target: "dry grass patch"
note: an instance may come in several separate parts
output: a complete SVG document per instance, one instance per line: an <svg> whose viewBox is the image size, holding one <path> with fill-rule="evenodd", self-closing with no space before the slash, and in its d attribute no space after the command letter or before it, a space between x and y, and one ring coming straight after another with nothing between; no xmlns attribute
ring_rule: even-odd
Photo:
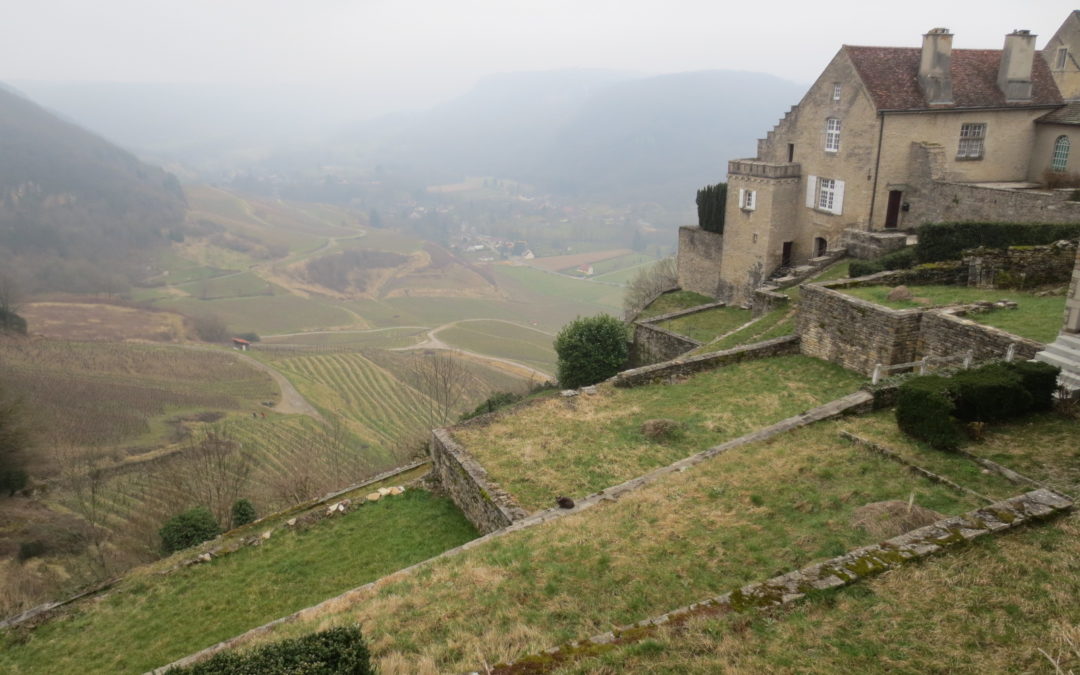
<svg viewBox="0 0 1080 675"><path fill-rule="evenodd" d="M900 470L897 466L837 440L838 423L828 422L723 454L686 472L669 475L649 487L610 503L497 539L457 556L437 561L414 574L391 576L334 608L281 627L271 638L319 630L334 624L359 621L380 666L388 672L433 662L439 672L459 672L508 660L644 618L837 554L873 539L848 524L854 511L865 503L913 497L915 504L946 513L960 513L976 506L975 502Z"/></svg>
<svg viewBox="0 0 1080 675"><path fill-rule="evenodd" d="M581 496L606 488L739 436L853 392L863 380L860 376L823 361L800 356L788 356L738 364L696 375L676 384L620 389L602 385L596 394L570 398L550 397L483 426L466 426L455 430L453 436L473 454L496 482L509 491L526 510L550 507L557 495ZM664 440L651 440L641 431L643 423L654 418L668 418L680 424L680 433Z"/></svg>
<svg viewBox="0 0 1080 675"><path fill-rule="evenodd" d="M183 341L191 337L191 331L180 314L166 311L154 311L98 302L34 302L26 305L19 313L27 320L29 333L56 339L114 341L137 340L172 342Z"/></svg>

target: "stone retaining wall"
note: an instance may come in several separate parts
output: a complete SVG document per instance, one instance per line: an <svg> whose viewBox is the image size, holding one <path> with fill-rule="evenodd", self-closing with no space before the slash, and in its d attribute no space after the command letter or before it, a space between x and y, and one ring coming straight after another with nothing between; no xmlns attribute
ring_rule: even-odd
<svg viewBox="0 0 1080 675"><path fill-rule="evenodd" d="M795 336L786 336L754 344L716 352L683 358L678 358L665 362L622 371L608 380L616 387L634 387L670 378L686 376L695 373L743 361L760 359L775 356L799 353L799 339Z"/></svg>
<svg viewBox="0 0 1080 675"><path fill-rule="evenodd" d="M723 235L706 231L696 226L684 226L679 228L679 236L677 262L678 285L682 290L697 292L710 297L721 297L726 286L721 277L720 268L724 242Z"/></svg>
<svg viewBox="0 0 1080 675"><path fill-rule="evenodd" d="M844 230L841 239L848 256L860 259L874 259L886 254L904 247L907 240L906 232L886 231L866 231L851 228Z"/></svg>
<svg viewBox="0 0 1080 675"><path fill-rule="evenodd" d="M489 479L486 470L460 445L455 441L447 428L433 429L430 451L433 467L432 471L441 486L470 522L482 533L486 534L505 527L528 515L514 501L512 497Z"/></svg>
<svg viewBox="0 0 1080 675"><path fill-rule="evenodd" d="M972 350L975 361L1003 358L1011 345L1015 345L1014 356L1019 359L1030 360L1046 346L1041 342L1014 335L998 328L981 324L963 317L970 309L962 307L926 311L921 318L919 355L936 357L953 355Z"/></svg>
<svg viewBox="0 0 1080 675"><path fill-rule="evenodd" d="M635 322L633 337L630 348L629 365L636 367L671 360L700 346L701 342L656 325L669 320L727 306L722 302L713 302L667 313Z"/></svg>
<svg viewBox="0 0 1080 675"><path fill-rule="evenodd" d="M981 248L966 251L963 260L968 266L967 285L980 288L1029 288L1049 284L1067 284L1071 278L1077 247L1074 242L1061 242L1053 245L1012 247L1005 249Z"/></svg>
<svg viewBox="0 0 1080 675"><path fill-rule="evenodd" d="M918 346L921 309L895 310L844 294L833 287L852 287L851 282L832 282L828 284L803 284L796 323L802 353L838 364L848 369L868 375L872 374L877 363L889 365L914 361ZM894 273L885 272L862 279L871 279Z"/></svg>

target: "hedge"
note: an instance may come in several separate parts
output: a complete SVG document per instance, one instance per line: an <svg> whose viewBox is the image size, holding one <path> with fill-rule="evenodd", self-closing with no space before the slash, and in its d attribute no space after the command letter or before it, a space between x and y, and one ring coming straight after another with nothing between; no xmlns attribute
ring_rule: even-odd
<svg viewBox="0 0 1080 675"><path fill-rule="evenodd" d="M975 369L957 373L952 379L952 388L956 401L954 415L960 420L988 422L1015 417L1031 411L1033 398L1024 387L1020 376L1005 363L995 363Z"/></svg>
<svg viewBox="0 0 1080 675"><path fill-rule="evenodd" d="M878 273L887 270L908 269L914 266L916 260L914 247L906 247L885 255L875 260L855 260L850 264L849 277L854 278Z"/></svg>
<svg viewBox="0 0 1080 675"><path fill-rule="evenodd" d="M1036 411L1046 411L1053 409L1053 398L1058 388L1057 380L1060 373L1060 368L1043 362L1033 361L1015 361L1008 364L1009 368L1019 376L1022 385L1032 398L1031 410Z"/></svg>
<svg viewBox="0 0 1080 675"><path fill-rule="evenodd" d="M950 380L944 377L933 375L914 377L906 381L899 387L897 395L896 418L899 427L905 434L924 441L933 447L942 450L955 450L959 445L961 436L952 416L955 407Z"/></svg>
<svg viewBox="0 0 1080 675"><path fill-rule="evenodd" d="M170 675L309 675L343 673L366 675L374 673L367 648L357 627L339 627L297 638L269 644L244 653L220 652L207 660L187 667L172 668L166 672Z"/></svg>
<svg viewBox="0 0 1080 675"><path fill-rule="evenodd" d="M916 248L916 258L921 263L958 259L964 250L980 247L1005 248L1010 246L1045 245L1059 240L1080 238L1080 223L1059 224L953 222L924 224L917 229L918 241Z"/></svg>

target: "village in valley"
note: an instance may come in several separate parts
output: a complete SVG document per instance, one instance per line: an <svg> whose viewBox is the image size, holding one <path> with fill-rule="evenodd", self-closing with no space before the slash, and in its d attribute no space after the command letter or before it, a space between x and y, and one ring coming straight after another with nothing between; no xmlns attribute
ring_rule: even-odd
<svg viewBox="0 0 1080 675"><path fill-rule="evenodd" d="M46 128L59 164L106 157L81 184L52 184L43 173L0 185L0 274L0 671L15 673L394 673L1080 672L1080 432L1080 9L1047 38L1022 28L1003 33L1001 47L968 44L963 26L930 28L901 47L842 45L799 101L756 141L755 156L717 158L716 181L696 189L697 224L667 227L675 209L654 201L615 203L489 175L392 190L386 171L230 170L218 184L185 183L1 88L0 139ZM63 238L97 223L88 216L69 227L64 219L82 203L117 209L128 239L101 246L95 265L12 235L33 215ZM169 214L139 235L140 210ZM348 198L309 202L289 195L339 193Z"/></svg>

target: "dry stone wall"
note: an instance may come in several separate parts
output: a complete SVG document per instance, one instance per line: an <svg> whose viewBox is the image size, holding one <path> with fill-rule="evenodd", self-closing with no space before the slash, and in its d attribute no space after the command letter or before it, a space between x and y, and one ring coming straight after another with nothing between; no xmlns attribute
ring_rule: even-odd
<svg viewBox="0 0 1080 675"><path fill-rule="evenodd" d="M465 449L454 440L448 428L433 429L430 451L435 476L443 488L470 522L482 533L486 534L508 526L528 514L514 502L512 497L489 479L486 471Z"/></svg>
<svg viewBox="0 0 1080 675"><path fill-rule="evenodd" d="M1077 247L1074 242L1061 242L1055 245L1014 247L1006 249L981 248L967 251L963 260L968 266L967 286L983 288L1029 288L1045 284L1068 283L1072 273Z"/></svg>
<svg viewBox="0 0 1080 675"><path fill-rule="evenodd" d="M697 226L684 226L679 228L679 237L677 261L678 284L683 290L696 292L711 297L721 297L726 286L721 277L720 270L724 244L723 235L706 231Z"/></svg>
<svg viewBox="0 0 1080 675"><path fill-rule="evenodd" d="M947 308L925 312L921 319L919 353L923 356L937 357L954 355L971 350L975 361L1003 358L1012 344L1016 358L1026 360L1033 359L1036 353L1044 348L1043 343L1011 334L1005 331L978 323L963 317L971 308Z"/></svg>
<svg viewBox="0 0 1080 675"><path fill-rule="evenodd" d="M799 339L795 336L786 336L754 344L722 351L676 359L665 362L622 371L609 380L615 387L634 387L668 379L682 377L738 362L799 353Z"/></svg>
<svg viewBox="0 0 1080 675"><path fill-rule="evenodd" d="M672 319L690 315L725 306L723 302L715 302L664 314L634 323L634 335L631 343L629 364L634 367L667 361L701 346L701 342L660 327L656 324Z"/></svg>

